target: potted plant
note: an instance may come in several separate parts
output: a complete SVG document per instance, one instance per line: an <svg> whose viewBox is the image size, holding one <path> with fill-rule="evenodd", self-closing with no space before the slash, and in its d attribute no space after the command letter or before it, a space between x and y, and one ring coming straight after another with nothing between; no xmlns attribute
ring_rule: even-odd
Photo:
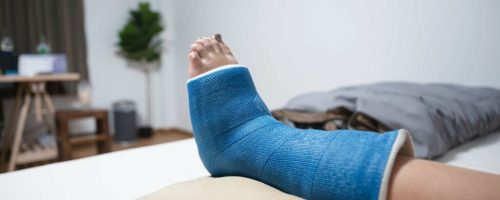
<svg viewBox="0 0 500 200"><path fill-rule="evenodd" d="M161 54L161 46L162 42L158 35L164 30L161 21L161 13L154 11L152 11L148 2L139 3L138 10L130 10L130 17L126 23L119 32L119 41L118 45L120 49L120 55L124 56L132 66L136 66L144 72L146 79L146 86L145 90L146 100L146 113L143 126L139 130L139 136L146 137L152 135L151 120L151 115L152 111L151 106L151 73L160 66Z"/></svg>

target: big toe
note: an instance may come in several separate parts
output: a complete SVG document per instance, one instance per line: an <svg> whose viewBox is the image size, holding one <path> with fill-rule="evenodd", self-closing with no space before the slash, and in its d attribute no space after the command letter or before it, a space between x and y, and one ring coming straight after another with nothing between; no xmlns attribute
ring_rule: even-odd
<svg viewBox="0 0 500 200"><path fill-rule="evenodd" d="M190 64L190 65L188 69L189 77L191 78L198 75L202 73L203 68L203 64L199 55L196 51L191 51L188 56Z"/></svg>

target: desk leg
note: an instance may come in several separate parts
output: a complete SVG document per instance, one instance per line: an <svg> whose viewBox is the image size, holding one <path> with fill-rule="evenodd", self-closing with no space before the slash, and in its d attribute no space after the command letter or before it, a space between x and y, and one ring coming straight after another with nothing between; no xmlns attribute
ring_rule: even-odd
<svg viewBox="0 0 500 200"><path fill-rule="evenodd" d="M15 170L20 145L22 141L22 136L27 116L31 101L31 96L29 91L26 91L24 97L24 101L20 114L14 138L14 142L12 146L8 168L8 171L12 171Z"/></svg>
<svg viewBox="0 0 500 200"><path fill-rule="evenodd" d="M42 122L42 107L41 102L42 84L40 83L35 83L31 85L31 89L34 94L34 97L35 111L36 120L38 123Z"/></svg>
<svg viewBox="0 0 500 200"><path fill-rule="evenodd" d="M40 86L41 92L40 90L40 94L43 98L44 103L45 101L45 106L47 110L46 114L43 116L45 116L44 120L47 127L48 125L49 130L53 135L56 131L54 123L55 107L49 95L45 89L45 86L42 82L42 85Z"/></svg>
<svg viewBox="0 0 500 200"><path fill-rule="evenodd" d="M15 125L17 121L16 120L20 111L20 105L22 100L21 99L25 89L26 89L26 84L22 83L21 82L18 86L14 103L14 106L11 108L9 116L10 118L8 123L6 123L6 127L4 129L1 147L0 156L0 172L2 172L7 169L6 163L8 162L7 157L9 150L12 145L13 141L12 141L14 136L13 132L13 128Z"/></svg>
<svg viewBox="0 0 500 200"><path fill-rule="evenodd" d="M50 113L53 115L55 112L55 107L53 103L53 102L45 89L45 85L42 85L41 88L41 93L44 99L46 105L49 112ZM44 84L43 82L42 84Z"/></svg>

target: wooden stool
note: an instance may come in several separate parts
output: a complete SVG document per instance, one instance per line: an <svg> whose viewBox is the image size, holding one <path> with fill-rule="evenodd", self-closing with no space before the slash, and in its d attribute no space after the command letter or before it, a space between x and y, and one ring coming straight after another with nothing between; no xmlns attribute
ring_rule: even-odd
<svg viewBox="0 0 500 200"><path fill-rule="evenodd" d="M111 151L111 145L112 141L111 137L109 133L108 112L107 110L58 110L55 115L57 131L57 142L59 158L62 161L71 159L72 154L71 149L73 145L82 144L97 144L97 150L99 154L109 152ZM94 135L76 136L71 137L69 130L69 121L77 119L87 118L92 117L96 119L96 132Z"/></svg>

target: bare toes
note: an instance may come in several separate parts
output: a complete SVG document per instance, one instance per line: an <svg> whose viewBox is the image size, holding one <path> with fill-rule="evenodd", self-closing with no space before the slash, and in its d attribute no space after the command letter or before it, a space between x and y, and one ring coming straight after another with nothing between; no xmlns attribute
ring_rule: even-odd
<svg viewBox="0 0 500 200"><path fill-rule="evenodd" d="M213 45L214 47L214 49L216 52L224 54L223 47L222 49L222 44L220 42L214 41Z"/></svg>
<svg viewBox="0 0 500 200"><path fill-rule="evenodd" d="M215 46L217 42L213 39L211 38L206 37L202 38L199 42L203 44L203 46L207 49L207 53L212 53L217 52L217 50Z"/></svg>
<svg viewBox="0 0 500 200"><path fill-rule="evenodd" d="M201 59L199 55L196 51L191 51L188 55L189 59L193 66L194 67L201 67Z"/></svg>
<svg viewBox="0 0 500 200"><path fill-rule="evenodd" d="M198 42L193 43L191 46L191 51L197 52L197 53L199 57L205 57L207 53L207 49L204 47L203 43L196 41Z"/></svg>
<svg viewBox="0 0 500 200"><path fill-rule="evenodd" d="M190 66L188 69L188 74L190 78L191 78L203 72L203 64L199 55L196 51L191 51L188 55Z"/></svg>
<svg viewBox="0 0 500 200"><path fill-rule="evenodd" d="M189 53L189 59L190 65L188 71L190 78L216 68L222 66L230 64L237 64L237 62L230 50L222 41L220 37L218 40L215 36L213 37L207 37L201 38L195 41L191 46L192 52Z"/></svg>
<svg viewBox="0 0 500 200"><path fill-rule="evenodd" d="M224 54L229 55L233 56L231 55L233 55L231 51L224 43L220 43L221 52Z"/></svg>

